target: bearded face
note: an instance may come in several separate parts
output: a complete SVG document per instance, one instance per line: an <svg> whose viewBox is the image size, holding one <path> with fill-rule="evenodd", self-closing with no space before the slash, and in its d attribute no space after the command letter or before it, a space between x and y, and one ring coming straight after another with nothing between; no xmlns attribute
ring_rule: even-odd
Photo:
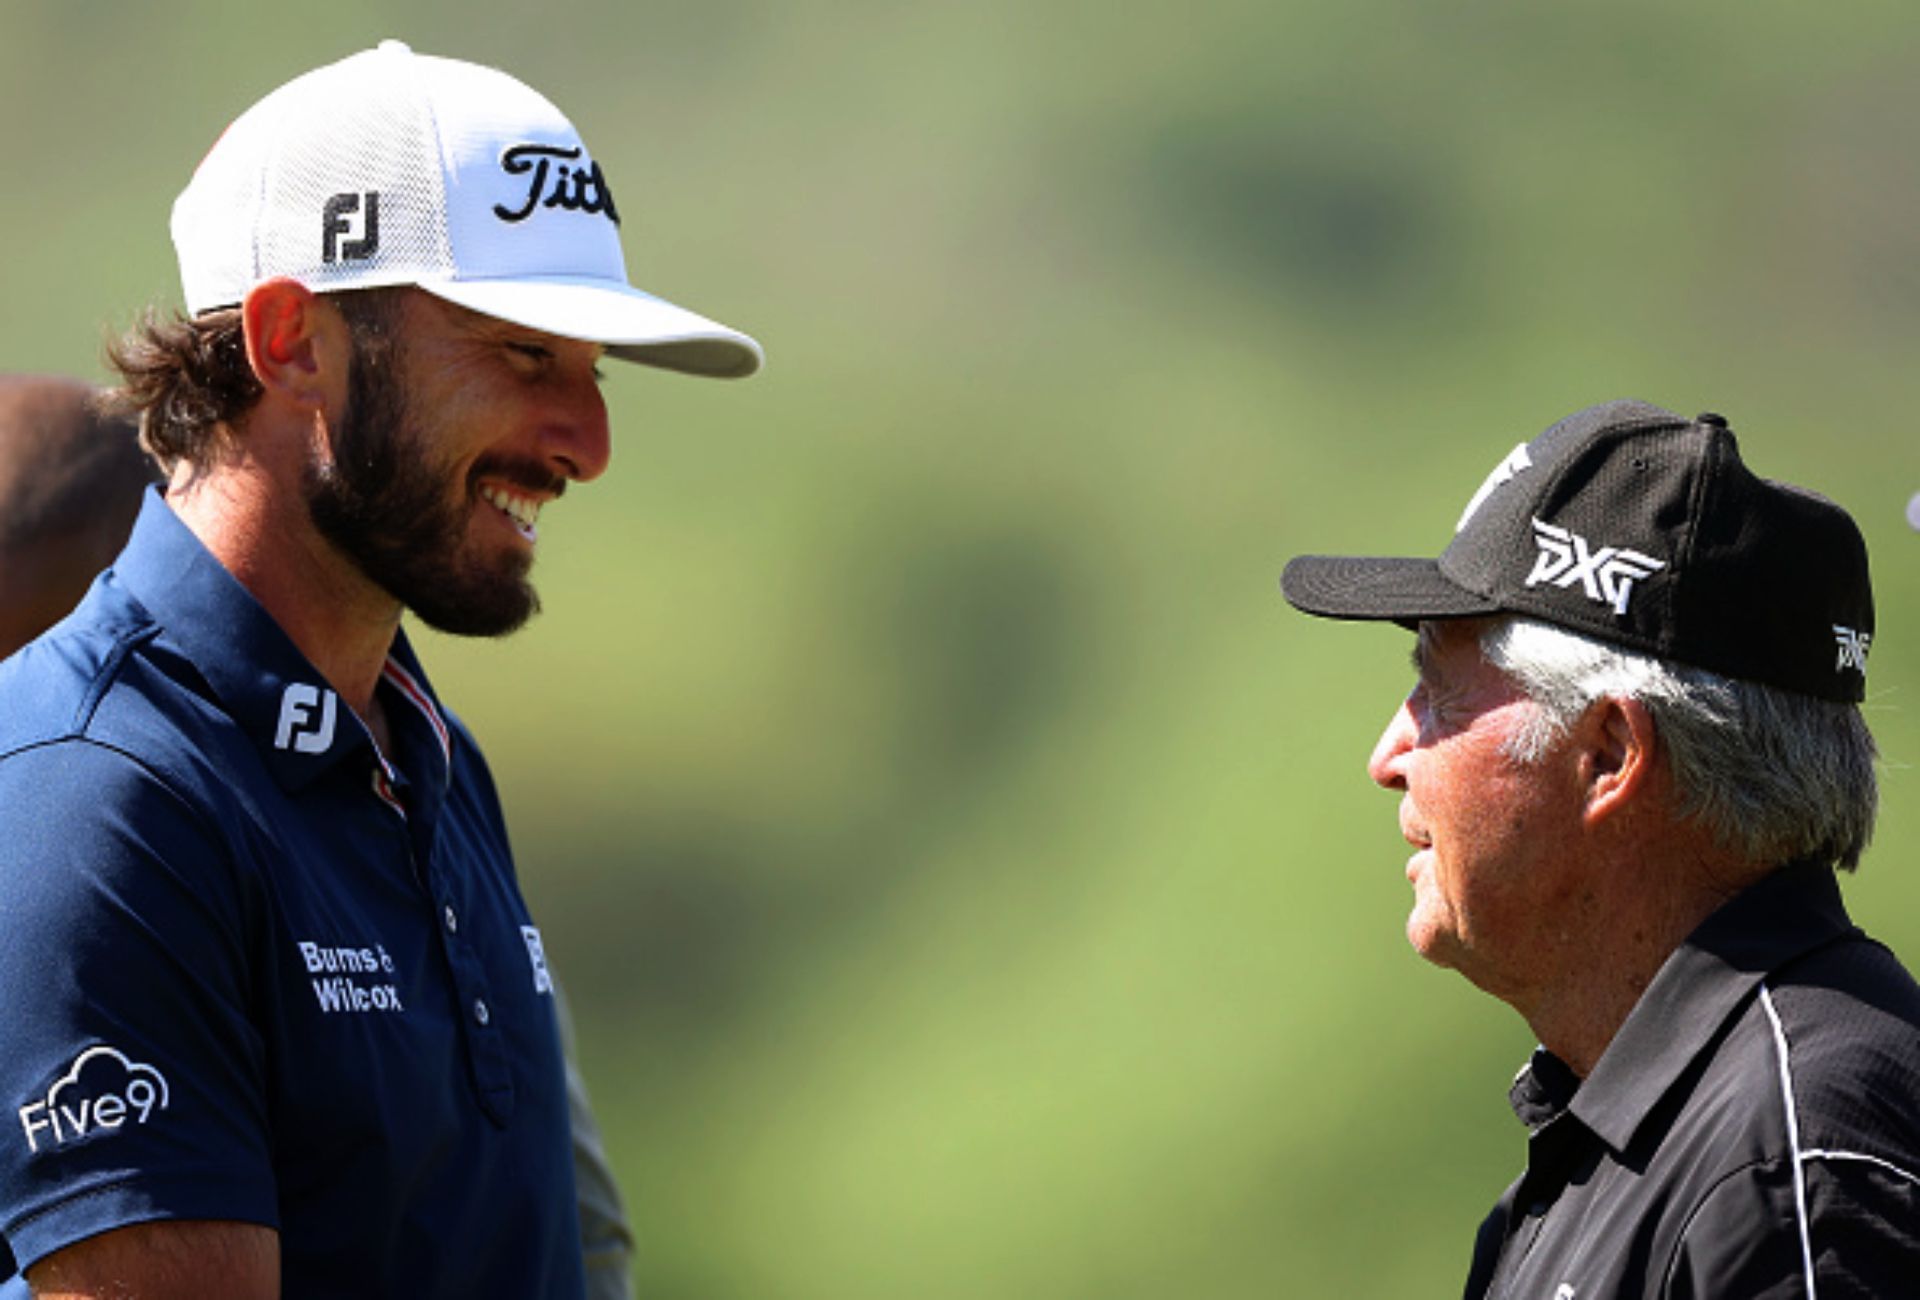
<svg viewBox="0 0 1920 1300"><path fill-rule="evenodd" d="M425 437L419 413L408 408L405 349L390 326L391 311L362 311L352 314L353 348L346 410L329 434L330 456L310 461L303 476L306 503L316 529L369 578L432 628L459 635L499 636L518 629L540 608L530 580L531 549L488 546L473 525L480 511L495 509L480 499L480 480L512 483L531 492L558 496L566 481L536 459L485 453L464 466Z"/></svg>

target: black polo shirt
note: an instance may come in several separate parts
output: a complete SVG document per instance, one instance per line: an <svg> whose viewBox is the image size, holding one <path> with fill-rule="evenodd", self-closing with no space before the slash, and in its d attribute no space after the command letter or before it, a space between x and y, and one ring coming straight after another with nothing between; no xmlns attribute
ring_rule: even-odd
<svg viewBox="0 0 1920 1300"><path fill-rule="evenodd" d="M1465 1296L1518 1300L1597 1300L1604 1298L1920 1297L1920 989L1892 954L1850 925L1831 869L1785 867L1720 908L1667 960L1584 1083L1543 1048L1515 1081L1510 1100L1529 1132L1528 1167L1480 1228Z"/></svg>

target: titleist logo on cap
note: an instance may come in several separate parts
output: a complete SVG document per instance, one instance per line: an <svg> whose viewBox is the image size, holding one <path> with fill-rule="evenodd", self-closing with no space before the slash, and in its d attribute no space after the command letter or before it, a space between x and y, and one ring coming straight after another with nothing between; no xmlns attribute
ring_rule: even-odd
<svg viewBox="0 0 1920 1300"><path fill-rule="evenodd" d="M584 149L525 143L504 150L500 164L508 175L530 177L523 201L515 208L495 204L492 211L504 222L517 223L529 217L539 207L606 215L617 226L620 220L610 188L598 163L588 160L586 167L568 165L584 158Z"/></svg>

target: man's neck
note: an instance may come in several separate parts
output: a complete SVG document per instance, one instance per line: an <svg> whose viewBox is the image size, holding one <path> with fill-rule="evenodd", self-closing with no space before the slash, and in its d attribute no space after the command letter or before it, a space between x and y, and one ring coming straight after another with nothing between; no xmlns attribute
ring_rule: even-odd
<svg viewBox="0 0 1920 1300"><path fill-rule="evenodd" d="M1639 860L1656 864L1635 881L1624 876L1613 900L1599 900L1580 940L1569 945L1559 977L1526 999L1511 999L1541 1043L1583 1078L1589 1075L1667 960L1709 916L1758 876L1752 868L1709 846L1695 828L1677 829L1673 835L1691 850L1676 854L1670 844L1664 854Z"/></svg>
<svg viewBox="0 0 1920 1300"><path fill-rule="evenodd" d="M400 622L400 604L373 584L314 529L304 503L275 492L271 475L244 464L207 470L196 478L177 477L167 492L167 502L202 543L254 597L348 705L380 736L384 729L376 712L375 691Z"/></svg>

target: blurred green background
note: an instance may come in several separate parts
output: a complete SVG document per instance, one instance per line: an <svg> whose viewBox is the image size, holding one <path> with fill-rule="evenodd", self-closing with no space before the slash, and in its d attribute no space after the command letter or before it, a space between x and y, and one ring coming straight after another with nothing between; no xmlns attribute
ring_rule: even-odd
<svg viewBox="0 0 1920 1300"><path fill-rule="evenodd" d="M1618 395L1728 413L1759 470L1820 488L1855 510L1875 551L1881 605L1870 705L1887 760L1882 834L1851 895L1865 925L1920 959L1920 725L1920 541L1901 520L1920 462L1908 416L1920 347L1920 19L1909 4L1250 2L885 4L862 0L259 5L0 1L0 117L11 129L0 192L0 366L102 375L98 341L147 302L178 302L166 211L188 172L232 114L290 76L386 37L514 70L574 116L615 187L636 282L759 336L770 367L737 386L614 366L615 466L543 520L543 617L509 642L423 646L435 682L487 742L509 806L526 888L580 1016L584 1060L638 1228L640 1293L664 1298L1436 1296L1458 1293L1473 1227L1523 1157L1503 1089L1532 1042L1519 1019L1409 952L1394 799L1368 786L1362 759L1409 681L1402 634L1294 616L1274 590L1284 559L1305 549L1432 553L1485 473L1513 445L1573 409Z"/></svg>

